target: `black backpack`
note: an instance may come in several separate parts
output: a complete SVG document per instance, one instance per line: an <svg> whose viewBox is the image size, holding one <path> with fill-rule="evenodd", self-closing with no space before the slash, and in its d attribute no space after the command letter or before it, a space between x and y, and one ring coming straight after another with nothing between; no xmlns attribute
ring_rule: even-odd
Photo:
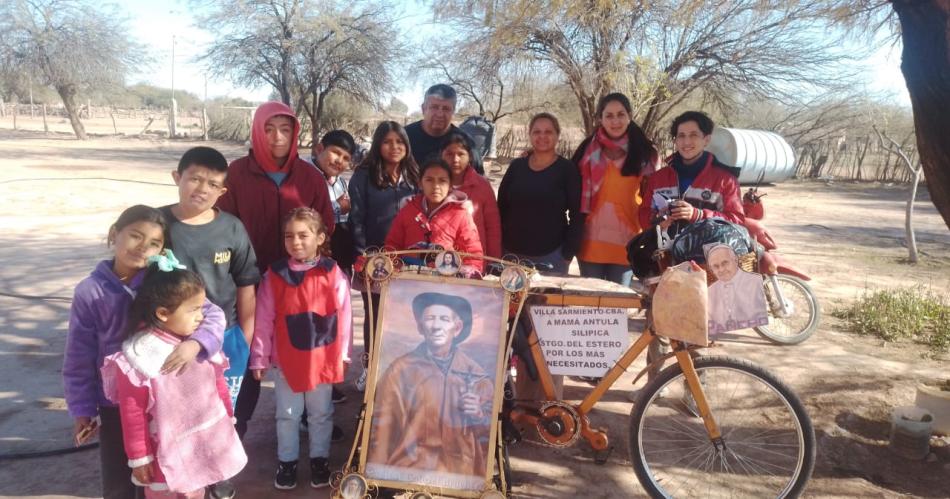
<svg viewBox="0 0 950 499"><path fill-rule="evenodd" d="M480 116L470 116L463 121L458 127L472 139L472 144L473 152L477 155L479 159L483 159L489 153L495 129L495 124Z"/></svg>

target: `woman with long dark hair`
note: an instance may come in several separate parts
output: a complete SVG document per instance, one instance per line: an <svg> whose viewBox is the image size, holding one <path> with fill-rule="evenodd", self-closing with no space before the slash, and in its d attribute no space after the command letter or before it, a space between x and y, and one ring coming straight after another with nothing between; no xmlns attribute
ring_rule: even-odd
<svg viewBox="0 0 950 499"><path fill-rule="evenodd" d="M418 192L419 169L411 154L410 143L403 126L394 121L383 121L375 128L371 147L366 157L351 178L348 188L351 205L349 222L357 254L361 254L368 248L381 248L396 214L409 198ZM374 318L378 316L379 295L365 290L361 292L364 304L364 349L368 355L372 346L369 337L370 326L369 321L371 306ZM365 370L356 384L361 391L365 386Z"/></svg>
<svg viewBox="0 0 950 499"><path fill-rule="evenodd" d="M620 93L612 93L601 97L595 113L600 123L593 135L581 143L571 159L580 169L582 182L580 211L586 215L584 233L577 256L582 276L604 279L628 286L633 275L627 260L626 244L643 230L637 213L642 202L641 187L643 180L655 170L658 158L657 150L639 126L631 120L632 107L628 98Z"/></svg>

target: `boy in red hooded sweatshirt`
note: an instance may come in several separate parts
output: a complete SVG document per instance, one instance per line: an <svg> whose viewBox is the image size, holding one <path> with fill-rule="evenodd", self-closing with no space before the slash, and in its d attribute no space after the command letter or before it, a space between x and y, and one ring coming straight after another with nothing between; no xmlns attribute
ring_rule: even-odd
<svg viewBox="0 0 950 499"><path fill-rule="evenodd" d="M281 220L294 208L308 207L317 211L325 222L328 234L332 233L334 226L334 216L326 181L314 167L298 157L297 146L300 124L293 112L287 105L279 102L266 102L255 110L251 133L251 149L248 155L233 161L229 166L225 184L227 191L217 201L218 208L239 218L245 227L257 257L257 265L262 275L272 263L288 257L284 245ZM246 373L234 410L237 432L243 437L259 396L261 383Z"/></svg>

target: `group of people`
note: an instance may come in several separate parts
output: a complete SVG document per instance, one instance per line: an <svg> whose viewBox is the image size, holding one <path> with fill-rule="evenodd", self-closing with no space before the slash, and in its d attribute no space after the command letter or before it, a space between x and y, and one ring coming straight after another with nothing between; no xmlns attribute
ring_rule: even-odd
<svg viewBox="0 0 950 499"><path fill-rule="evenodd" d="M421 121L406 126L387 120L375 127L369 152L347 183L341 174L348 169L357 146L349 133L337 129L326 134L312 148L310 162L298 155L299 122L290 107L278 102L263 103L254 113L249 154L230 163L212 147L196 147L185 152L172 176L178 188L178 202L158 209L140 205L127 208L109 229L108 242L115 253L76 287L70 318L63 373L66 399L78 444L99 433L103 497L202 497L207 487L215 498L231 497L236 493L230 480L248 461L239 442L247 430L267 369L275 383L278 463L274 486L281 489L296 488L300 422L304 417L309 431L310 485L328 486L330 444L343 431L333 424L333 402L351 357L352 323L350 285L359 255L372 248L397 250L437 245L470 255L459 264L459 275L477 278L484 270L479 256L517 255L566 274L575 256L582 275L630 285L631 275L626 243L654 221L653 193L675 199L664 223L716 216L739 222L743 216L735 173L705 150L714 124L704 113L690 112L675 118L671 131L677 150L660 170L657 149L633 120L630 101L619 92L603 96L596 109L600 124L569 159L557 155L560 121L550 113L536 114L529 123L530 150L510 164L495 197L471 138L452 124L457 98L451 86L439 84L425 91ZM372 288L361 290L365 317L378 317L379 297ZM368 321L363 322L364 355L372 355ZM356 385L365 388L365 368Z"/></svg>

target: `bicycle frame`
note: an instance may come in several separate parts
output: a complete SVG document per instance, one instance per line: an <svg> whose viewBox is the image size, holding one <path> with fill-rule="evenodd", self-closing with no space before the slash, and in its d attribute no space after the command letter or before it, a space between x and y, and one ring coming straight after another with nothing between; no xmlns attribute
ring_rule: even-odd
<svg viewBox="0 0 950 499"><path fill-rule="evenodd" d="M579 433L595 451L606 451L609 447L609 439L605 431L592 428L587 416L600 399L628 368L657 337L648 314L647 324L641 334L608 371L601 380L579 404L571 406L577 413L580 424ZM578 306L641 309L649 307L648 299L641 296L583 296L541 292L532 294L526 305ZM675 357L682 369L711 441L718 441L721 437L719 427L710 410L691 357L685 344L671 339ZM547 402L562 402L556 397L553 379L546 362L536 330L532 325L528 334L531 355L537 368L539 381L542 390ZM527 407L516 405L511 411L510 420L515 423L538 424L543 418Z"/></svg>

